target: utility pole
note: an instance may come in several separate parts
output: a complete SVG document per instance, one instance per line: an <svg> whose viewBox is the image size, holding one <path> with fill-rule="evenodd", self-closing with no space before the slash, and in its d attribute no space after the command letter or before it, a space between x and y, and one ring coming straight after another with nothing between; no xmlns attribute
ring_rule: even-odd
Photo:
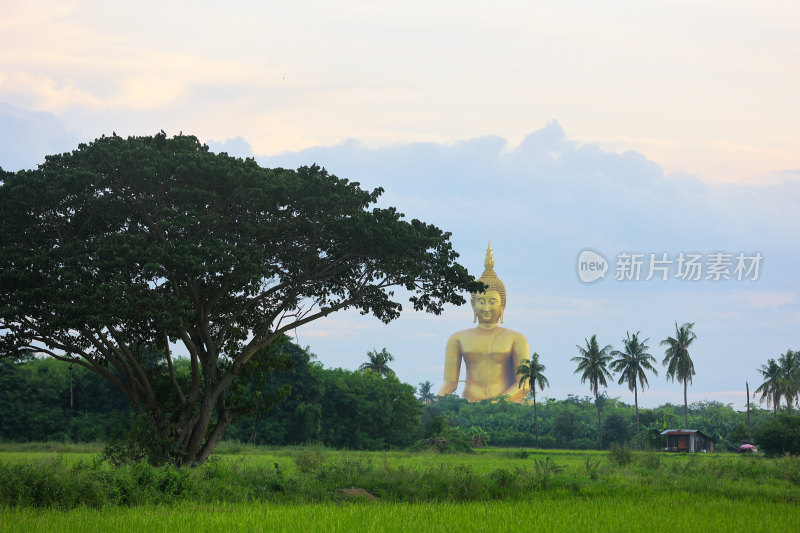
<svg viewBox="0 0 800 533"><path fill-rule="evenodd" d="M750 434L750 412L749 391L749 385L747 381L746 384L747 406L747 423L748 437Z"/></svg>

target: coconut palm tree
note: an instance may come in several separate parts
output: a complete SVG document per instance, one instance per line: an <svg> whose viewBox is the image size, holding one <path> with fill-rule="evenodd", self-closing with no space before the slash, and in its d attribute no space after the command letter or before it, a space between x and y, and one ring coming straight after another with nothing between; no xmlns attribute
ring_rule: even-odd
<svg viewBox="0 0 800 533"><path fill-rule="evenodd" d="M754 392L761 395L760 403L766 401L768 407L772 404L774 417L776 416L782 394L782 390L781 386L782 380L782 373L780 365L774 359L770 358L764 366L763 364L759 370L765 380Z"/></svg>
<svg viewBox="0 0 800 533"><path fill-rule="evenodd" d="M389 376L394 376L395 374L393 370L387 364L395 359L384 347L380 352L373 350L367 352L367 354L369 361L360 365L359 370L373 371L384 377Z"/></svg>
<svg viewBox="0 0 800 533"><path fill-rule="evenodd" d="M639 340L640 331L632 335L626 331L627 338L623 340L624 351L613 350L610 354L618 359L611 362L610 366L613 371L621 373L618 384L626 383L635 396L636 427L638 432L640 428L638 406L637 380L642 390L649 385L645 371L650 370L657 376L657 370L651 365L657 361L648 351L650 349L647 343L650 339Z"/></svg>
<svg viewBox="0 0 800 533"><path fill-rule="evenodd" d="M607 367L611 359L610 353L612 349L612 345L607 345L600 350L595 334L589 340L585 340L586 344L586 348L576 345L580 355L571 359L571 360L578 363L575 373L582 372L581 379L581 383L589 381L591 390L595 397L595 402L598 413L598 449L602 449L602 436L601 405L599 399L599 386L607 387L607 378L613 378Z"/></svg>
<svg viewBox="0 0 800 533"><path fill-rule="evenodd" d="M688 349L692 342L696 339L696 335L692 330L694 323L685 323L679 328L676 321L675 325L676 331L675 337L669 337L661 341L661 345L667 346L662 364L667 366L667 377L673 380L677 379L678 383L683 383L684 387L684 410L685 426L688 430L688 413L687 390L688 384L692 383L692 376L696 374L693 365Z"/></svg>
<svg viewBox="0 0 800 533"><path fill-rule="evenodd" d="M780 386L783 398L786 400L787 408L787 412L791 415L792 406L796 399L800 390L800 352L795 352L787 349L786 353L780 356L778 362L781 372Z"/></svg>
<svg viewBox="0 0 800 533"><path fill-rule="evenodd" d="M542 372L546 370L545 366L539 363L539 354L535 352L531 355L530 360L523 360L517 368L515 373L520 376L519 385L520 388L524 387L526 381L532 395L534 412L535 439L535 444L538 449L539 445L539 434L535 392L537 385L542 392L545 386L549 386L549 382Z"/></svg>
<svg viewBox="0 0 800 533"><path fill-rule="evenodd" d="M434 393L432 392L432 388L433 384L429 381L426 381L419 384L419 398L425 405L429 405L434 401L435 397Z"/></svg>

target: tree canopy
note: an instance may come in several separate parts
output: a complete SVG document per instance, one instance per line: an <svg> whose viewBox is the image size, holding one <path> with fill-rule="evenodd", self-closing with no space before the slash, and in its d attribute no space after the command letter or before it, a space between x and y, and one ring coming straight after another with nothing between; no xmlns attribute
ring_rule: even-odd
<svg viewBox="0 0 800 533"><path fill-rule="evenodd" d="M788 349L786 353L780 356L778 362L781 374L780 381L780 386L781 396L785 399L787 407L788 414L791 414L792 405L796 400L799 393L800 395L800 352L796 352Z"/></svg>
<svg viewBox="0 0 800 533"><path fill-rule="evenodd" d="M782 383L782 374L780 365L771 357L764 366L763 364L759 370L764 380L754 392L761 395L760 402L766 401L768 407L772 405L774 413L777 417L777 413L783 392Z"/></svg>
<svg viewBox="0 0 800 533"><path fill-rule="evenodd" d="M409 291L412 308L438 314L446 303L464 304L461 294L482 288L458 262L446 232L418 220L406 221L396 209L373 207L382 190L367 191L314 165L295 170L262 168L255 162L212 153L193 136L160 134L142 137L102 137L67 154L49 156L37 169L0 174L0 357L29 353L44 355L85 367L108 380L126 395L137 410L148 415L175 463L205 462L231 422L263 404L246 393L248 381L289 364L279 351L267 349L288 331L339 310L356 309L386 322L398 317L403 306L393 295L394 286ZM188 354L191 370L185 379L174 371L176 348Z"/></svg>
<svg viewBox="0 0 800 533"><path fill-rule="evenodd" d="M367 352L368 361L359 366L359 370L374 372L385 377L390 376L394 376L395 372L387 365L394 360L394 356L388 352L385 346L380 352L373 350Z"/></svg>

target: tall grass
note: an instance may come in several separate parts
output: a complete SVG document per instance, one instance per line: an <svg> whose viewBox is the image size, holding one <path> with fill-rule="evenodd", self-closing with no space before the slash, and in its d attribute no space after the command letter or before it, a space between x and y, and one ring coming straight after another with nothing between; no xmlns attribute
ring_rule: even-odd
<svg viewBox="0 0 800 533"><path fill-rule="evenodd" d="M535 452L512 455L499 450L468 455L389 453L334 452L316 446L270 451L261 458L251 455L227 457L220 455L198 468L155 467L142 463L112 468L96 456L68 463L61 454L42 461L0 459L0 506L67 509L188 503L226 505L243 502L316 503L374 499L383 502L473 502L503 500L523 500L557 495L583 498L661 496L679 493L740 500L800 503L800 459L788 457L774 460L745 456L682 456L635 452L621 460L610 454L552 454Z"/></svg>
<svg viewBox="0 0 800 533"><path fill-rule="evenodd" d="M8 442L0 441L0 452L21 453L34 453L41 452L64 453L85 453L92 454L101 452L105 445L103 442L78 443L59 441L31 442Z"/></svg>

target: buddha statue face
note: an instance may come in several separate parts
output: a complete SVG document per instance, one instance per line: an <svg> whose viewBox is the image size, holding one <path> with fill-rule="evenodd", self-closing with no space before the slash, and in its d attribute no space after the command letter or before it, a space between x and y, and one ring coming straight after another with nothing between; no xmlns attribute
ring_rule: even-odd
<svg viewBox="0 0 800 533"><path fill-rule="evenodd" d="M475 316L480 324L488 325L489 324L497 324L503 312L503 304L500 293L496 290L490 289L484 293L476 294L473 303L473 309Z"/></svg>
<svg viewBox="0 0 800 533"><path fill-rule="evenodd" d="M485 293L472 293L471 300L475 318L479 321L481 326L496 325L503 322L503 313L506 303L506 294L505 287L494 271L494 260L490 243L487 249L486 256L484 263L485 269L478 281L483 282L487 287Z"/></svg>

